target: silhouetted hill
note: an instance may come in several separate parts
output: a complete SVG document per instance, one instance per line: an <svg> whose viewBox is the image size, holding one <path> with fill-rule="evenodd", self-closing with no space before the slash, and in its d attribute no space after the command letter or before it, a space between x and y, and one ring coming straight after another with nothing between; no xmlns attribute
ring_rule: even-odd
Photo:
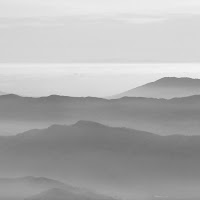
<svg viewBox="0 0 200 200"><path fill-rule="evenodd" d="M119 99L110 100L90 97L82 98L59 96L53 96L37 98L23 97L15 95L6 95L4 96L0 96L0 133L4 134L17 133L36 128L45 128L53 124L71 124L79 120L94 121L108 125L125 127L157 133L163 135L176 134L195 135L200 133L200 125L199 121L200 115L200 95L193 96L168 100L164 99L158 99L139 97L126 97Z"/></svg>
<svg viewBox="0 0 200 200"><path fill-rule="evenodd" d="M0 161L1 165L0 172L0 176L9 176L26 173L36 176L52 177L56 179L69 180L73 182L73 185L78 185L96 190L100 193L109 192L112 194L128 196L133 194L150 196L157 195L163 196L168 195L179 197L181 195L194 197L199 194L200 184L200 176L199 172L200 164L200 136L183 136L179 135L165 136L161 136L147 132L123 128L109 127L95 122L85 121L80 121L72 125L54 125L46 129L29 131L15 136L5 137L0 137Z"/></svg>
<svg viewBox="0 0 200 200"><path fill-rule="evenodd" d="M5 198L11 198L15 199L22 198L32 195L54 188L62 188L69 187L61 182L43 177L38 177L26 176L28 177L16 178L0 178L0 199Z"/></svg>
<svg viewBox="0 0 200 200"><path fill-rule="evenodd" d="M37 177L29 176L25 176L27 177L13 178L0 178L0 182L1 188L3 184L16 184L16 186L20 184L28 184L30 186L37 187L41 189L44 188L48 188L46 189L57 187L63 187L64 185L64 184L58 181L51 179L43 177Z"/></svg>
<svg viewBox="0 0 200 200"><path fill-rule="evenodd" d="M183 97L195 95L200 95L200 79L184 78L169 77L165 77L154 82L150 83L144 85L130 90L112 97L110 98L119 98L127 96L130 97L138 97L157 98L162 98L169 99L177 97Z"/></svg>
<svg viewBox="0 0 200 200"><path fill-rule="evenodd" d="M72 194L68 195L70 194L68 193L64 190L63 189L53 188L55 189L51 189L47 191L45 191L41 193L25 199L30 200L52 200L50 199L54 200L58 200L56 199L60 200L75 199L72 196Z"/></svg>
<svg viewBox="0 0 200 200"><path fill-rule="evenodd" d="M46 199L51 200L59 199L82 200L87 199L87 200L91 199L92 200L109 200L107 199L113 200L113 198L109 197L99 194L93 192L89 190L83 189L66 184L63 183L55 180L43 177L39 177L27 176L26 177L18 178L0 178L0 199L24 199L22 198L29 199L39 199Z"/></svg>
<svg viewBox="0 0 200 200"><path fill-rule="evenodd" d="M33 197L26 198L26 200L114 200L113 198L98 194L93 193L91 192L87 192L83 190L67 190L58 188L54 188L47 191L45 191L37 195L31 196Z"/></svg>

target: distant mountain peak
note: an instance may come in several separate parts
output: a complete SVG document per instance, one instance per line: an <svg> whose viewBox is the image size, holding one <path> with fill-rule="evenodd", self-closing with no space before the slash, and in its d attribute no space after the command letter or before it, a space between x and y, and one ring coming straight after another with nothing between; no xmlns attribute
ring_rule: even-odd
<svg viewBox="0 0 200 200"><path fill-rule="evenodd" d="M173 80L184 79L192 79L193 81L193 78L187 77L164 77L159 79L156 81L165 80L170 80L175 79Z"/></svg>
<svg viewBox="0 0 200 200"><path fill-rule="evenodd" d="M51 183L62 184L64 184L56 180L44 177L40 177L28 176L24 176L26 177L22 177L21 179L29 181L31 181L39 183Z"/></svg>
<svg viewBox="0 0 200 200"><path fill-rule="evenodd" d="M93 121L91 121L87 120L89 121L85 120L80 120L76 122L73 126L80 127L106 127L106 126L100 123Z"/></svg>
<svg viewBox="0 0 200 200"><path fill-rule="evenodd" d="M84 200L100 200L98 199L107 200L114 200L113 198L109 196L105 196L101 194L94 193L86 190L82 190L77 188L75 190L75 188L68 190L70 189L55 188L53 188L46 191L41 192L41 193L28 198L26 199L33 200L52 200L56 199L63 200L69 199Z"/></svg>
<svg viewBox="0 0 200 200"><path fill-rule="evenodd" d="M173 80L171 79L178 80L200 80L200 79L197 79L189 77L164 77L160 79L158 79L158 81L161 80Z"/></svg>
<svg viewBox="0 0 200 200"><path fill-rule="evenodd" d="M187 77L164 77L162 78L157 80L135 88L122 93L114 96L112 98L133 97L134 97L156 98L161 99L161 98L168 99L191 96L196 95L200 95L200 79L195 79Z"/></svg>
<svg viewBox="0 0 200 200"><path fill-rule="evenodd" d="M186 83L190 82L188 83L200 83L200 79L196 79L188 77L164 77L162 78L157 80L157 81L151 83L155 83L164 82L169 83L167 82L171 83L171 81L173 82L182 83L186 82Z"/></svg>

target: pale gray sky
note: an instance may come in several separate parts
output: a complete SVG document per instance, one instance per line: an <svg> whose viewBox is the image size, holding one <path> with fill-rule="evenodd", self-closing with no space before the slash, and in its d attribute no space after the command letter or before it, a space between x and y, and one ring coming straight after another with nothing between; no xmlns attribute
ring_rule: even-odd
<svg viewBox="0 0 200 200"><path fill-rule="evenodd" d="M101 97L108 96L119 93L157 79L167 76L169 76L200 78L200 64L61 64L42 65L38 64L27 65L19 64L0 64L0 90L11 93L15 93L27 96L45 96L55 94L70 96L96 96Z"/></svg>
<svg viewBox="0 0 200 200"><path fill-rule="evenodd" d="M8 62L17 63L31 63L35 62L40 63L67 63L71 62L75 63L92 62L110 62L114 63L123 62L127 63L142 62L200 62L200 58L199 54L200 50L200 15L180 15L170 16L169 18L158 16L121 15L119 18L111 17L102 18L96 17L79 17L43 18L32 19L28 18L20 19L0 19L0 63Z"/></svg>
<svg viewBox="0 0 200 200"><path fill-rule="evenodd" d="M155 15L164 14L172 14L187 13L194 14L200 12L200 0L0 0L0 15L4 17L9 16L15 17L24 16L55 16L75 14L81 15L84 14L104 14L112 15L121 14L151 14Z"/></svg>
<svg viewBox="0 0 200 200"><path fill-rule="evenodd" d="M124 67L124 65L108 67L107 64L103 65L103 69L104 74L92 64L92 68L87 69L83 64L77 68L73 66L73 71L67 64L60 68L57 63L153 63L180 63L200 63L200 58L199 54L200 50L200 0L0 0L0 59L1 67L0 76L2 76L0 89L5 90L18 90L19 94L25 91L26 94L43 94L42 91L48 94L57 92L72 95L92 95L103 96L130 88L161 77L161 73L169 74L172 65L169 64L158 73L158 71L149 77L148 71L154 69L149 66L145 68L140 73L129 67ZM4 75L2 69L3 63L38 63L37 67L28 67L24 64L20 69L18 65L9 70L10 75ZM65 86L64 90L59 89L59 80L49 89L46 88L50 83L51 78L55 73L60 78L62 69L68 78L60 79ZM41 80L42 73L47 85L42 84L39 90L37 83L34 87L35 80ZM111 88L106 87L110 82L114 85L120 80L121 83L118 88ZM182 70L180 65L177 72L174 68L171 70L172 74L182 75ZM191 73L189 65L186 68L189 75L196 76L197 67ZM54 63L53 66L45 68L41 63ZM101 84L105 84L106 89L102 91L95 90L101 89ZM69 88L69 86L72 82L75 90ZM85 86L86 90L80 91L79 88ZM134 78L136 73L138 77L144 77L140 79ZM25 78L30 84L25 85ZM28 71L34 75L27 75ZM98 72L91 75L96 69ZM85 72L80 75L80 71ZM19 72L19 76L14 76Z"/></svg>
<svg viewBox="0 0 200 200"><path fill-rule="evenodd" d="M200 50L200 0L0 0L0 63L6 63L10 62L15 63L58 63L109 62L113 63L120 62L130 63L139 62L200 62L200 58L199 54Z"/></svg>

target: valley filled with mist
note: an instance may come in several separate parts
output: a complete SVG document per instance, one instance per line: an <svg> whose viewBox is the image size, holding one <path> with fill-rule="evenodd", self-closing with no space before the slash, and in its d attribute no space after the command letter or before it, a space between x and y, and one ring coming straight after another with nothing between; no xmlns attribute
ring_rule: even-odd
<svg viewBox="0 0 200 200"><path fill-rule="evenodd" d="M189 200L195 200L200 198L200 122L200 79L167 77L123 93L109 98L85 97L74 97L54 95L43 97L27 97L14 94L1 94L0 99L0 178L0 200L7 200L128 200Z"/></svg>

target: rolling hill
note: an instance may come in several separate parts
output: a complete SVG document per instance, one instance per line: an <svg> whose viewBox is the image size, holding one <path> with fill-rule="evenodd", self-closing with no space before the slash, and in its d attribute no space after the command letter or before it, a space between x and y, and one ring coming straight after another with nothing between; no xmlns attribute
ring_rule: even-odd
<svg viewBox="0 0 200 200"><path fill-rule="evenodd" d="M73 200L85 199L90 200L88 199L95 200L115 200L111 197L109 197L104 195L98 194L89 190L76 187L65 183L65 184L59 181L43 177L39 177L27 176L26 177L14 178L1 178L0 181L0 199L13 199L11 200L25 199L29 200L34 199L42 200L46 199L50 200L51 199L71 199L69 200L75 199Z"/></svg>
<svg viewBox="0 0 200 200"><path fill-rule="evenodd" d="M2 135L15 134L37 128L45 128L53 124L71 124L79 120L85 120L94 121L117 127L121 126L155 133L163 135L177 134L192 135L198 135L200 132L200 125L199 121L200 115L200 96L197 95L188 97L171 99L172 100L135 97L126 97L119 99L115 99L109 100L91 97L81 98L62 96L53 96L37 98L23 97L15 95L5 95L0 97L0 134Z"/></svg>
<svg viewBox="0 0 200 200"><path fill-rule="evenodd" d="M38 193L51 189L56 188L60 188L69 187L67 186L61 182L43 177L39 177L25 176L27 177L13 178L0 178L0 199L22 199L26 197L31 196Z"/></svg>
<svg viewBox="0 0 200 200"><path fill-rule="evenodd" d="M88 192L80 190L69 190L58 188L53 188L36 195L34 195L31 197L24 199L27 200L114 200L114 198L98 194L92 193L93 192Z"/></svg>
<svg viewBox="0 0 200 200"><path fill-rule="evenodd" d="M200 167L200 136L182 136L178 135L166 136L161 136L147 132L123 128L110 127L95 122L87 121L80 121L70 126L62 125L54 125L46 129L36 130L29 131L15 136L3 137L0 138L0 161L1 165L0 172L0 176L12 176L18 174L23 175L23 173L30 174L34 176L52 177L53 179L70 181L74 185L90 189L111 196L130 197L134 198L151 197L157 195L161 196L182 197L199 197L200 181L199 169Z"/></svg>

